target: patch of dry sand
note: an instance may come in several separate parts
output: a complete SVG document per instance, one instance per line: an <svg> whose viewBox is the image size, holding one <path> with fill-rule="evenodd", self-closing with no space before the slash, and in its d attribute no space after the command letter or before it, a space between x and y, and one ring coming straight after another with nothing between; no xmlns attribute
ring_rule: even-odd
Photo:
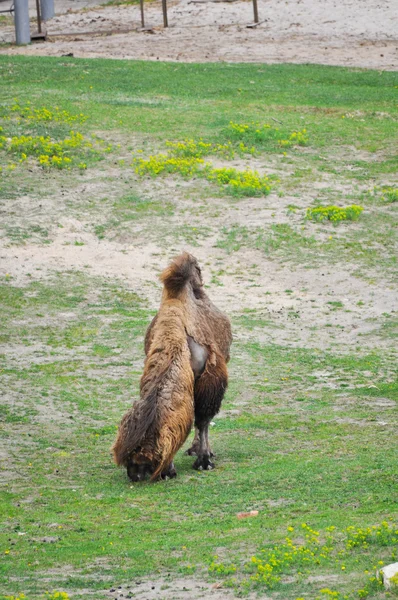
<svg viewBox="0 0 398 600"><path fill-rule="evenodd" d="M93 6L92 0L64 0L56 4L57 16L47 23L48 41L26 47L3 47L0 53L59 56L71 53L77 57L94 57L195 62L202 62L311 63L392 70L398 69L398 12L395 0L316 0L258 0L260 23L256 28L247 28L253 21L253 9L250 1L225 2L208 0L182 0L169 3L168 16L169 28L164 29L160 1L156 0L145 6L145 24L152 28L151 33L140 31L140 14L138 6ZM0 29L0 41L10 42L14 40L13 27L2 25Z"/></svg>
<svg viewBox="0 0 398 600"><path fill-rule="evenodd" d="M230 314L240 315L244 310L255 310L257 317L273 323L256 331L238 330L237 335L254 336L260 342L320 348L341 347L373 348L376 339L379 346L389 345L389 340L379 338L377 333L383 314L398 310L398 299L393 286L379 278L371 284L354 276L352 265L332 264L323 268L284 264L266 257L261 251L245 247L229 254L216 246L218 231L225 225L237 223L250 226L263 226L275 220L268 205L272 204L272 195L266 198L266 209L258 210L263 203L256 198L257 212L252 208L253 199L243 200L218 216L202 214L199 227L211 229L211 234L200 242L199 246L188 243L178 244L174 241L166 250L164 241L142 240L132 229L127 236L128 242L98 238L82 220L64 216L55 220L63 225L54 229L51 244L4 245L0 252L0 276L11 275L14 284L23 286L35 279L44 280L56 271L64 272L70 270L85 272L89 276L98 276L117 282L148 300L150 308L156 309L159 303L161 291L157 276L173 255L185 249L193 253L203 267L205 282L210 283L214 272L222 272L217 277L221 285L210 285L210 293L213 301ZM169 225L175 231L186 225L190 215L185 213L187 200L176 200L176 215ZM46 198L48 216L60 209L56 198ZM342 301L343 309L335 310L328 302ZM28 198L25 199L24 219L29 220ZM283 206L279 206L279 215L283 213Z"/></svg>

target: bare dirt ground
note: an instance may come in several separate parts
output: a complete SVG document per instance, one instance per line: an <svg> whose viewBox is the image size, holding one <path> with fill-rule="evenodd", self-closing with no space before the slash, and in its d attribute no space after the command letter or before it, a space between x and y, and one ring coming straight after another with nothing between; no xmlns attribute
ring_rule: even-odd
<svg viewBox="0 0 398 600"><path fill-rule="evenodd" d="M168 9L169 28L164 29L160 0L145 5L145 24L150 30L140 31L140 11L138 5L94 6L93 0L55 0L56 16L47 23L48 41L24 47L5 46L0 49L0 53L58 56L71 53L77 57L92 57L199 62L215 62L310 63L390 70L398 70L398 13L396 0L285 0L258 0L260 24L255 28L247 28L253 21L253 9L250 1L216 0L183 0L170 2ZM14 31L11 22L0 24L0 42L13 43ZM37 26L32 21L32 32ZM31 3L31 15L35 14Z"/></svg>
<svg viewBox="0 0 398 600"><path fill-rule="evenodd" d="M95 202L101 194L103 174L94 170L86 174L84 183L64 192L62 198L53 194L41 198L40 206L27 195L8 203L7 223L12 227L45 224L48 228L51 244L43 246L32 240L17 246L5 241L0 253L0 275L11 275L15 284L25 286L34 278L45 281L54 271L64 272L70 270L83 272L90 277L101 277L120 282L134 292L146 298L151 308L157 309L160 298L159 273L171 257L185 249L193 253L199 260L213 300L230 314L240 315L244 311L255 311L258 317L270 321L270 326L250 333L244 328L235 333L238 337L255 335L259 342L318 348L355 349L360 341L363 350L379 347L389 347L391 340L379 336L379 328L384 314L398 310L398 299L395 286L387 277L369 270L367 279L357 278L355 264L342 262L320 265L292 264L265 257L262 251L244 246L230 254L216 246L222 228L242 224L248 227L268 227L286 220L300 226L300 214L287 216L289 203L300 201L287 193L282 199L274 192L264 199L250 198L226 206L224 199L210 198L195 216L197 201L189 199L189 189L175 187L171 181L141 181L143 193L150 199L163 198L175 202L175 214L166 218L152 216L150 229L143 221L131 222L125 231L108 232L107 239L99 239L93 231L92 216L79 204L79 198ZM327 234L343 238L358 225L350 223L331 230L327 228ZM195 226L203 234L194 241L177 236ZM112 194L123 195L123 185L117 183L121 174L112 181ZM315 224L306 223L306 235L323 236ZM335 311L331 305L335 301L342 302L344 309ZM311 196L303 193L301 201L304 207ZM108 208L104 203L101 210L105 216Z"/></svg>

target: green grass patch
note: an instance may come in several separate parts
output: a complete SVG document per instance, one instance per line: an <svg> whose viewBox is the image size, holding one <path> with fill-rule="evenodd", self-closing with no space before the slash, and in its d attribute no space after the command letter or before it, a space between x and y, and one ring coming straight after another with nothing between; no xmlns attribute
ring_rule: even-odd
<svg viewBox="0 0 398 600"><path fill-rule="evenodd" d="M7 595L44 600L47 590L60 590L72 598L109 598L109 589L163 576L193 578L232 589L236 595L254 594L282 600L338 598L387 600L391 595L380 587L376 573L381 563L397 561L396 429L396 314L379 312L377 290L394 284L396 273L396 209L397 73L305 65L173 64L150 62L0 56L1 175L4 252L29 257L29 245L43 245L62 235L66 254L82 256L91 243L99 253L155 245L160 271L170 253L198 249L216 305L236 306L231 315L234 329L229 388L209 434L218 467L212 472L194 472L191 457L177 453L178 479L157 484L131 485L124 471L115 467L110 452L120 418L138 395L145 330L155 313L138 280L89 276L84 272L43 270L5 273L0 283L2 403L0 461L4 483L0 498L2 516L0 589ZM323 273L353 271L367 280L362 294L325 292L318 300L305 273L307 267ZM332 227L331 213L315 221L306 218L307 210L364 206L359 219ZM368 326L362 337L341 324L348 310ZM52 169L52 156L87 165L87 169ZM311 298L316 319L309 326L301 317L302 306ZM236 305L235 291L248 300L245 309ZM239 519L239 513L258 511L257 515ZM244 199L237 203L224 197L231 194ZM40 164L40 156L48 156L51 165Z"/></svg>
<svg viewBox="0 0 398 600"><path fill-rule="evenodd" d="M235 344L231 370L231 384L224 403L226 411L240 406L249 395L252 400L233 417L218 417L211 434L217 457L217 471L201 474L191 470L192 459L180 453L177 457L178 480L162 484L129 486L124 473L113 465L109 455L118 420L137 392L140 370L131 370L131 356L142 357L142 338L151 314L135 292L85 278L84 290L79 275L21 289L9 283L2 287L3 314L10 316L9 329L14 349L28 340L43 344L43 359L51 350L53 361L27 365L15 361L11 353L2 366L9 393L23 393L24 408L8 407L4 415L4 440L13 440L18 427L18 476L6 486L2 501L6 516L4 539L4 585L15 594L22 587L7 584L9 573L24 572L23 588L28 597L40 597L42 575L50 570L53 589L65 589L65 580L56 574L62 565L69 564L68 591L88 587L100 598L105 587L158 571L209 569L209 576L220 577L240 593L252 588L296 599L309 575L339 573L338 590L350 596L367 586L376 562L392 560L395 543L390 537L376 553L372 540L385 520L395 515L390 493L394 482L394 447L389 443L394 426L394 406L383 406L384 427L376 427L381 405L368 403L377 391L366 387L371 372L379 396L396 398L396 385L383 383L385 358L376 353L360 357L242 342ZM329 369L343 394L356 394L357 401L344 408L347 421L336 421L334 410L345 401L327 387L312 389L318 378L312 373ZM56 316L60 310L73 310L68 322L41 327L31 317L38 313ZM319 539L301 542L301 523L322 530ZM263 322L250 313L238 320L241 328L261 327ZM324 559L326 527L336 527L335 541ZM110 579L98 580L95 563L106 560ZM242 510L259 510L259 517L240 522L235 515ZM27 323L15 327L12 321L24 313ZM286 522L298 533L286 540ZM73 350L83 351L70 360L64 354ZM325 586L312 584L313 598ZM91 294L89 304L85 298L89 290L96 290L96 301ZM107 315L107 324L99 327L101 315ZM229 558L213 558L217 552ZM266 565L276 563L270 573ZM345 547L353 540L353 550Z"/></svg>

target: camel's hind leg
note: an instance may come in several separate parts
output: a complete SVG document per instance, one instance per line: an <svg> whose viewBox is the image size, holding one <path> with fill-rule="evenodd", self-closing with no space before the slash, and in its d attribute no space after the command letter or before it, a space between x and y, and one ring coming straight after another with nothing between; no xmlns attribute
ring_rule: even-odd
<svg viewBox="0 0 398 600"><path fill-rule="evenodd" d="M191 456L195 455L198 456L200 447L199 429L195 426L195 433L193 441L191 446L186 452L186 454ZM215 456L211 449L209 445L208 434L208 425L205 432L205 438L207 446L207 449L211 458Z"/></svg>
<svg viewBox="0 0 398 600"><path fill-rule="evenodd" d="M210 448L208 438L208 431L209 425L214 416L218 413L227 385L228 380L227 369L225 361L220 355L217 355L216 365L207 363L204 373L196 380L194 392L195 416L195 424L196 430L193 445L188 452L190 454L197 454L197 458L192 467L198 470L206 470L214 468L214 464L210 459L213 455Z"/></svg>
<svg viewBox="0 0 398 600"><path fill-rule="evenodd" d="M208 448L207 434L209 423L202 425L199 429L199 442L198 455L192 467L197 470L210 470L215 467L214 463L210 459L210 452Z"/></svg>
<svg viewBox="0 0 398 600"><path fill-rule="evenodd" d="M191 456L195 455L197 456L199 452L200 443L199 440L199 430L195 425L195 431L194 438L192 444L190 448L186 450L186 454Z"/></svg>

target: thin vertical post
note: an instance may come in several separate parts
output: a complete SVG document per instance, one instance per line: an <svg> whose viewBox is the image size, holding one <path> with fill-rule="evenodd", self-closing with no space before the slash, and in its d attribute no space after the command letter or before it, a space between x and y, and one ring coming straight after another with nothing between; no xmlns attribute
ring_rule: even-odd
<svg viewBox="0 0 398 600"><path fill-rule="evenodd" d="M140 0L140 4L141 20L141 25L143 29L145 27L144 14L144 0Z"/></svg>
<svg viewBox="0 0 398 600"><path fill-rule="evenodd" d="M164 23L164 27L166 28L168 27L167 10L167 0L162 0L163 19Z"/></svg>
<svg viewBox="0 0 398 600"><path fill-rule="evenodd" d="M41 23L40 4L40 0L36 0L37 21L38 27L38 33L42 33Z"/></svg>
<svg viewBox="0 0 398 600"><path fill-rule="evenodd" d="M253 5L254 17L254 21L255 23L259 23L258 8L257 4L257 0L253 0Z"/></svg>
<svg viewBox="0 0 398 600"><path fill-rule="evenodd" d="M14 18L16 38L16 45L23 45L31 43L30 31L29 14L29 9L28 0L15 0L14 5Z"/></svg>
<svg viewBox="0 0 398 600"><path fill-rule="evenodd" d="M41 17L42 21L47 21L53 18L55 14L54 5L54 0L40 0L41 12Z"/></svg>

